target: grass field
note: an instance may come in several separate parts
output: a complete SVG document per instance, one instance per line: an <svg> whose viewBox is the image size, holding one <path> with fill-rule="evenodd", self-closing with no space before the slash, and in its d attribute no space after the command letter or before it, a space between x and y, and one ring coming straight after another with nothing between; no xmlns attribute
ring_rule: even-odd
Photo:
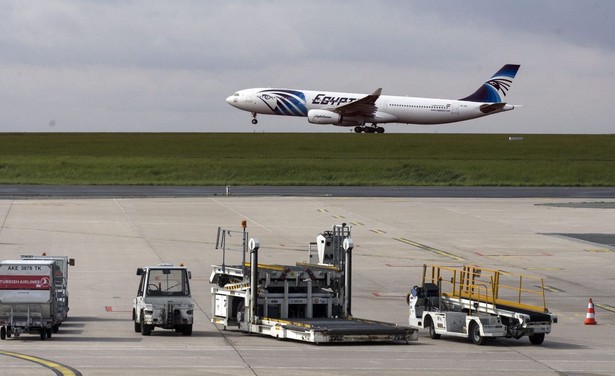
<svg viewBox="0 0 615 376"><path fill-rule="evenodd" d="M185 185L384 185L575 186L615 186L615 135L525 135L522 141L509 141L508 135L422 134L287 134L245 133L214 134L208 133L143 133L58 133L18 134L0 133L0 184L74 184Z"/></svg>

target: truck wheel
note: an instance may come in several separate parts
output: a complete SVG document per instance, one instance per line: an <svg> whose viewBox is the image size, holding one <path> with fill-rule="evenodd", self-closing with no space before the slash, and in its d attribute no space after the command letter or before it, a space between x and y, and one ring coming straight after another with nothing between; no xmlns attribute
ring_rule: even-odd
<svg viewBox="0 0 615 376"><path fill-rule="evenodd" d="M185 325L182 329L182 334L185 336L190 336L192 335L192 331L193 325L191 324L189 325Z"/></svg>
<svg viewBox="0 0 615 376"><path fill-rule="evenodd" d="M141 316L140 331L143 336L147 336L151 335L152 329L153 331L153 326L151 325L146 325L144 322L144 316L142 311Z"/></svg>
<svg viewBox="0 0 615 376"><path fill-rule="evenodd" d="M46 330L45 328L46 334L48 339L51 339L52 337L52 328L47 328Z"/></svg>
<svg viewBox="0 0 615 376"><path fill-rule="evenodd" d="M153 326L149 325L147 325L142 322L140 326L141 331L140 329L142 335L144 336L148 336L151 335L153 328Z"/></svg>
<svg viewBox="0 0 615 376"><path fill-rule="evenodd" d="M52 328L53 333L58 333L59 329L59 325L60 327L59 323L58 325L54 325Z"/></svg>
<svg viewBox="0 0 615 376"><path fill-rule="evenodd" d="M141 326L139 322L137 322L137 319L135 310L133 308L132 315L132 319L134 323L134 329L135 333L140 333L141 331Z"/></svg>
<svg viewBox="0 0 615 376"><path fill-rule="evenodd" d="M474 321L472 321L470 325L469 335L469 339L475 344L477 345L481 345L485 344L486 340L486 338L480 335L480 326Z"/></svg>
<svg viewBox="0 0 615 376"><path fill-rule="evenodd" d="M43 341L47 339L47 331L43 328L41 328L40 335L40 339L43 340Z"/></svg>
<svg viewBox="0 0 615 376"><path fill-rule="evenodd" d="M236 320L238 328L241 327L241 321L242 323L245 319L245 311L244 313L245 308L245 304L243 300L241 300L238 305L237 307Z"/></svg>
<svg viewBox="0 0 615 376"><path fill-rule="evenodd" d="M541 345L544 341L545 337L545 333L537 333L539 334L534 334L529 336L529 341L530 339L531 344L536 345Z"/></svg>
<svg viewBox="0 0 615 376"><path fill-rule="evenodd" d="M0 340L5 340L6 338L6 329L3 325L0 329Z"/></svg>
<svg viewBox="0 0 615 376"><path fill-rule="evenodd" d="M433 321L430 317L427 317L426 319L426 323L425 323L428 329L430 338L433 339L440 339L441 335L436 333L435 329L435 325Z"/></svg>

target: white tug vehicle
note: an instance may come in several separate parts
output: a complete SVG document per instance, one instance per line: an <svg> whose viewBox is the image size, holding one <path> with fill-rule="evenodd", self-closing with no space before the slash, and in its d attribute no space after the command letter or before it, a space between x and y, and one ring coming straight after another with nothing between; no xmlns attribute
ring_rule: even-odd
<svg viewBox="0 0 615 376"><path fill-rule="evenodd" d="M188 336L192 334L193 322L193 309L194 305L190 290L189 281L191 274L186 267L169 264L159 264L155 266L137 268L137 275L141 276L137 296L133 302L133 310L132 315L134 323L134 330L145 336L151 335L155 327L166 329L171 329Z"/></svg>

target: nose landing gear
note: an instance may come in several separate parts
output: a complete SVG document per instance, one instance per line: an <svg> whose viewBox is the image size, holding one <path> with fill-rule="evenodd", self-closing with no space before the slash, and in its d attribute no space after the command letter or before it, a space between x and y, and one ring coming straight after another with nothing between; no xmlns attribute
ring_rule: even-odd
<svg viewBox="0 0 615 376"><path fill-rule="evenodd" d="M256 119L257 115L257 113L253 112L252 111L252 116L253 118L251 122L255 125L258 124L258 120Z"/></svg>

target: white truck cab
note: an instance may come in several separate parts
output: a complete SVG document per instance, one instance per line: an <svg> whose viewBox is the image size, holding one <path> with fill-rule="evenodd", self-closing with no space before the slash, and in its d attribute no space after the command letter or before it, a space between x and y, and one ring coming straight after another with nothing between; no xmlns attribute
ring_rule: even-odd
<svg viewBox="0 0 615 376"><path fill-rule="evenodd" d="M139 332L143 335L150 335L155 327L167 329L172 329L185 335L191 335L193 324L193 309L194 305L191 295L189 284L191 274L186 267L169 264L159 264L155 266L137 268L137 275L141 276L137 296L133 302L133 318L135 332Z"/></svg>

